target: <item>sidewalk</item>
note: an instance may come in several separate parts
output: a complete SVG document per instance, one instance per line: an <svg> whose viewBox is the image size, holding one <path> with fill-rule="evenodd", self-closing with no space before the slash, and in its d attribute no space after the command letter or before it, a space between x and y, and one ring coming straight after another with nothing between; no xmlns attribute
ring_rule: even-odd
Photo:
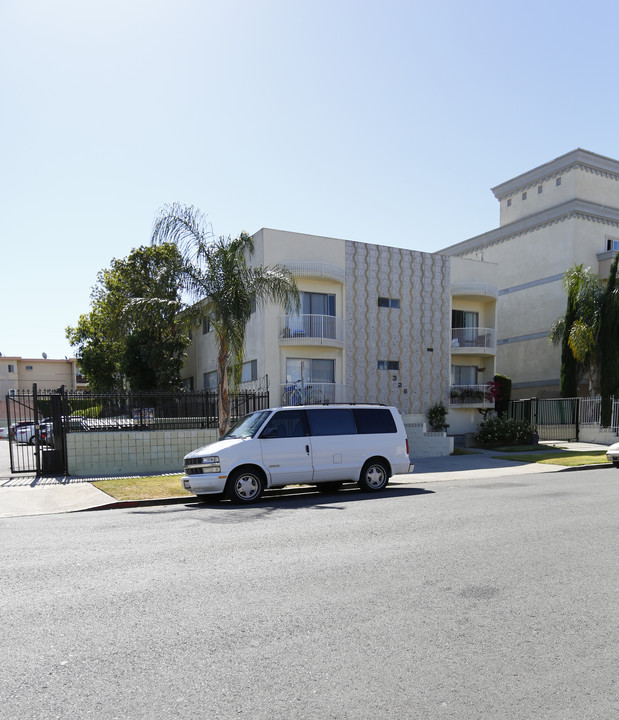
<svg viewBox="0 0 619 720"><path fill-rule="evenodd" d="M168 498L152 501L134 501L119 503L105 493L94 487L91 482L98 478L52 477L38 478L34 475L11 475L8 460L8 443L0 440L0 518L79 511L98 508L195 502L192 497ZM597 468L601 465L567 468L563 466L509 461L495 458L498 451L475 449L473 454L416 459L413 474L394 476L389 485L415 486L433 482L474 480L498 478L510 475L538 474L590 467ZM587 443L558 442L543 442L550 449L562 449L570 451L605 450L607 446Z"/></svg>

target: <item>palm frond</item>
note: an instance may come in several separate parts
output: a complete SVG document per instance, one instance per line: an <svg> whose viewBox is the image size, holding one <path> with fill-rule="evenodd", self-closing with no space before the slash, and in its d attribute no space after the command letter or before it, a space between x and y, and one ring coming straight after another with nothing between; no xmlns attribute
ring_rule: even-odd
<svg viewBox="0 0 619 720"><path fill-rule="evenodd" d="M205 248L213 242L214 236L211 225L204 214L192 206L188 206L177 202L170 205L165 205L160 211L154 222L151 238L151 244L159 244L170 242L175 244L186 262L195 262L203 253Z"/></svg>

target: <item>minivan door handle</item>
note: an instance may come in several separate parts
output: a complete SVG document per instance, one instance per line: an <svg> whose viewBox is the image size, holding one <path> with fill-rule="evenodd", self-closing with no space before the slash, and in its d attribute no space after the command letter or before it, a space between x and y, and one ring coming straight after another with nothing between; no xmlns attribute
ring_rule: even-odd
<svg viewBox="0 0 619 720"><path fill-rule="evenodd" d="M306 444L306 452L309 456L310 453L310 450L309 445Z"/></svg>

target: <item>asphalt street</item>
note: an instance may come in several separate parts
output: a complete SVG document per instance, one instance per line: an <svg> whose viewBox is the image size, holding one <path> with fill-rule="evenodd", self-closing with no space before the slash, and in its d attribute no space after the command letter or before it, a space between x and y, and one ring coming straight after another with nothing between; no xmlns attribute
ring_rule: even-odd
<svg viewBox="0 0 619 720"><path fill-rule="evenodd" d="M323 497L317 493L283 494L246 508L218 503L0 519L2 549L0 688L0 718L261 718L270 719L495 718L561 720L614 720L618 717L617 584L619 473L605 469L434 483L420 487L396 486L375 497L353 490Z"/></svg>

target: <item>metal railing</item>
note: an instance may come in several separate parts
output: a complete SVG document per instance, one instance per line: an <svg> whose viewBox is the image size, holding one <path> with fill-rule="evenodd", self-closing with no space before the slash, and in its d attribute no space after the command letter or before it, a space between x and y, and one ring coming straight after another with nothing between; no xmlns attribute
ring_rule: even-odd
<svg viewBox="0 0 619 720"><path fill-rule="evenodd" d="M450 406L470 406L486 408L494 408L494 399L487 384L479 385L454 385L450 386Z"/></svg>
<svg viewBox="0 0 619 720"><path fill-rule="evenodd" d="M345 401L345 386L337 383L323 383L307 382L303 384L297 382L295 383L288 383L280 385L281 399L281 404L285 406L293 405L316 404L343 402Z"/></svg>
<svg viewBox="0 0 619 720"><path fill-rule="evenodd" d="M279 317L279 339L287 344L303 344L308 340L324 342L334 341L340 343L344 343L344 324L342 318L325 315L288 315Z"/></svg>
<svg viewBox="0 0 619 720"><path fill-rule="evenodd" d="M478 349L483 351L488 350L496 350L496 330L492 328L472 327L474 328L452 328L451 333L451 345L452 349Z"/></svg>

